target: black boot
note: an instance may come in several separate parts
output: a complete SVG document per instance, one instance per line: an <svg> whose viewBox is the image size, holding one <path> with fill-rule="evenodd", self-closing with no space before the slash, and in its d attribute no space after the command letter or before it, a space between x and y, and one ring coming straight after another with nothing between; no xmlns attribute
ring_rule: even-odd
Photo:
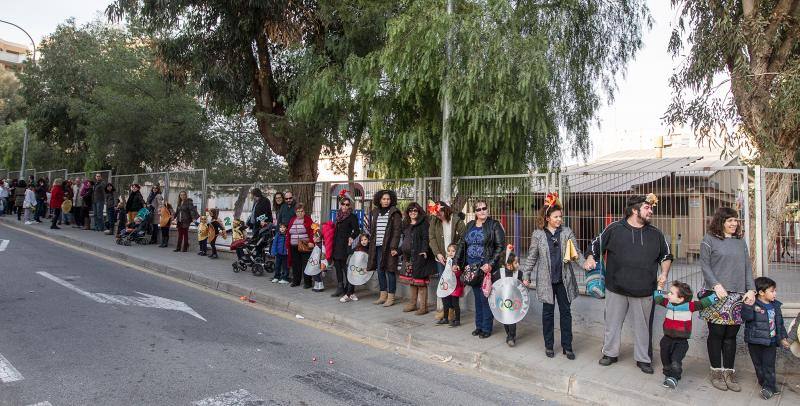
<svg viewBox="0 0 800 406"><path fill-rule="evenodd" d="M342 283L338 283L337 286L335 293L331 294L331 297L341 297L343 294L344 296L344 287Z"/></svg>

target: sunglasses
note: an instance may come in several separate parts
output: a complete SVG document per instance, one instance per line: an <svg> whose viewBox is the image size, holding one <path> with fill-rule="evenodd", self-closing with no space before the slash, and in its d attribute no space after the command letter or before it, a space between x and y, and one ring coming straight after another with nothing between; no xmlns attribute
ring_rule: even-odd
<svg viewBox="0 0 800 406"><path fill-rule="evenodd" d="M350 204L350 203L343 203L340 205L344 206L348 206L349 208Z"/></svg>
<svg viewBox="0 0 800 406"><path fill-rule="evenodd" d="M293 197L286 197L285 200L293 200Z"/></svg>
<svg viewBox="0 0 800 406"><path fill-rule="evenodd" d="M484 206L485 207L476 208L474 209L476 213L479 212L480 212L488 210L488 207Z"/></svg>
<svg viewBox="0 0 800 406"><path fill-rule="evenodd" d="M411 209L410 211L409 209L409 213L418 213L418 209Z"/></svg>

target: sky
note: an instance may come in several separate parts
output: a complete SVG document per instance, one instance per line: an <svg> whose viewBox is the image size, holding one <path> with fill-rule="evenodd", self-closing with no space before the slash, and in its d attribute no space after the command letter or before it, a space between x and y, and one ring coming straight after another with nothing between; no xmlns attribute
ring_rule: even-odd
<svg viewBox="0 0 800 406"><path fill-rule="evenodd" d="M628 66L626 76L618 78L618 90L613 103L602 108L599 112L600 128L592 128L591 135L593 147L588 160L624 149L652 149L654 136L666 135L668 128L660 122L670 100L671 92L668 85L668 80L676 63L666 51L674 15L668 0L647 0L654 22L653 27L643 35L644 46ZM56 26L72 16L79 25L102 16L102 12L111 1L107 0L0 0L1 19L11 21L28 31L37 43L45 36L55 30ZM30 42L24 34L14 27L0 23L0 39L26 44ZM567 159L567 164L576 163L575 159Z"/></svg>

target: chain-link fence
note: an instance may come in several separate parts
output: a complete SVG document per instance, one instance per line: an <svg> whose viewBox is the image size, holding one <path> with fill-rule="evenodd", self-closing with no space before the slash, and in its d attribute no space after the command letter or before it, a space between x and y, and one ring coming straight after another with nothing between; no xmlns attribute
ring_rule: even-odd
<svg viewBox="0 0 800 406"><path fill-rule="evenodd" d="M146 199L153 187L158 184L161 188L165 201L176 207L180 191L186 191L189 198L191 198L197 207L198 211L202 212L207 208L206 181L206 172L204 168L195 170L160 172L133 174L113 175L112 182L120 193L124 194L128 193L131 185L136 184L140 186L142 195Z"/></svg>
<svg viewBox="0 0 800 406"><path fill-rule="evenodd" d="M24 180L27 182L30 176L34 176L36 172L36 170L32 168L30 169L26 169L23 174L19 171L8 171L7 174L7 178L14 180L12 179Z"/></svg>
<svg viewBox="0 0 800 406"><path fill-rule="evenodd" d="M37 181L40 179L44 179L48 185L52 185L54 181L58 179L65 180L67 177L67 173L68 173L67 169L56 169L58 170L38 171L35 172L35 177Z"/></svg>

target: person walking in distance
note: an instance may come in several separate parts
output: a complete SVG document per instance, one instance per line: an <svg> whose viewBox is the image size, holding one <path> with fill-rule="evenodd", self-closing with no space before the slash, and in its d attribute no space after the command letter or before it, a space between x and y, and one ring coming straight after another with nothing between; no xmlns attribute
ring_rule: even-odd
<svg viewBox="0 0 800 406"><path fill-rule="evenodd" d="M633 325L634 339L634 356L637 365L643 373L654 374L651 363L652 349L652 319L654 308L652 293L656 290L657 284L666 282L673 256L662 232L650 223L654 207L659 201L653 193L646 196L636 195L628 199L625 211L625 218L609 225L591 244L591 251L587 256L584 266L586 270L595 269L596 259L607 255L606 267L605 332L600 365L608 366L618 361L623 322L628 314ZM662 270L658 276L659 265Z"/></svg>

